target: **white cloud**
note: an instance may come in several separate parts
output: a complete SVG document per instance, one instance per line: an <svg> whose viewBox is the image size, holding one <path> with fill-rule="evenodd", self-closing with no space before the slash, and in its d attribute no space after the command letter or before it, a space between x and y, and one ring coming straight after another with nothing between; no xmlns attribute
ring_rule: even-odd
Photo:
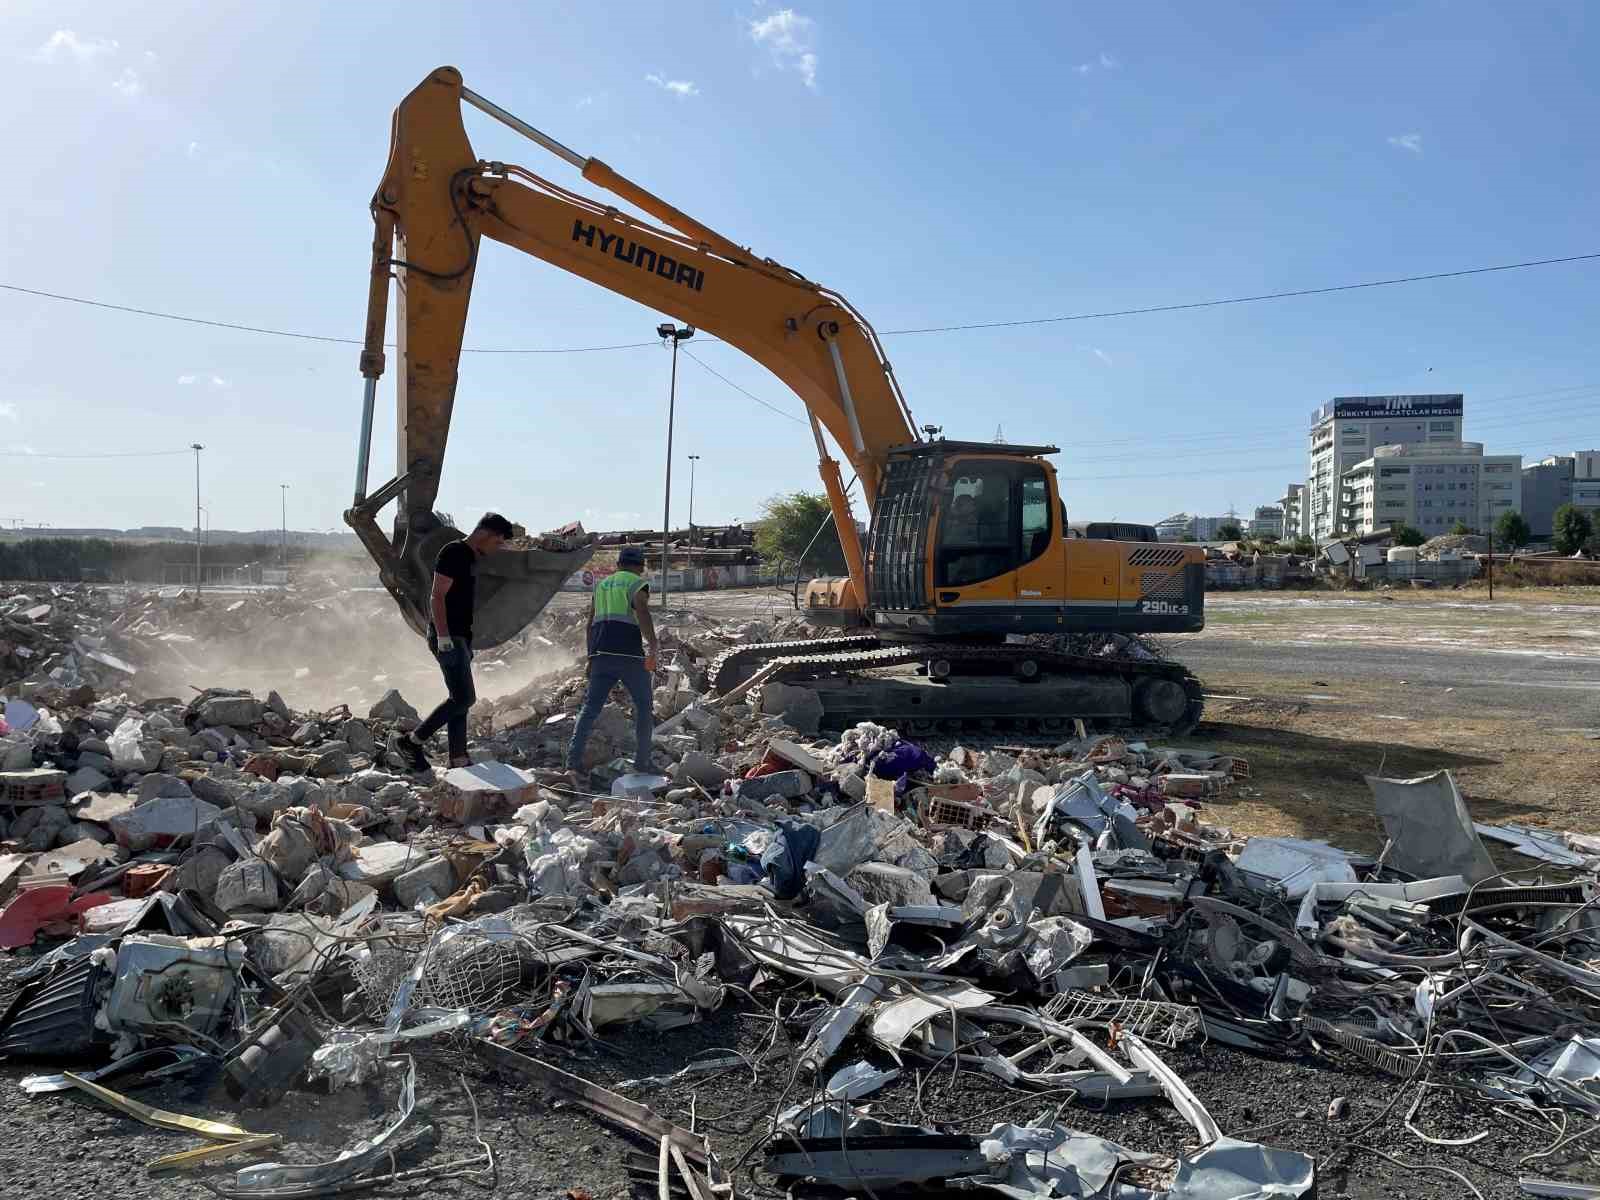
<svg viewBox="0 0 1600 1200"><path fill-rule="evenodd" d="M194 384L197 378L196 374L184 374L177 377L177 383L181 386L188 386Z"/></svg>
<svg viewBox="0 0 1600 1200"><path fill-rule="evenodd" d="M1113 358L1099 347L1090 347L1091 353L1104 364L1108 366L1113 365Z"/></svg>
<svg viewBox="0 0 1600 1200"><path fill-rule="evenodd" d="M674 94L681 98L691 97L697 95L699 90L694 82L686 80L672 80L652 72L645 77L645 81Z"/></svg>
<svg viewBox="0 0 1600 1200"><path fill-rule="evenodd" d="M202 382L214 388L225 388L230 386L230 380L217 374L209 373L186 373L177 377L177 384L181 386L191 386Z"/></svg>
<svg viewBox="0 0 1600 1200"><path fill-rule="evenodd" d="M138 73L130 67L125 67L111 83L112 88L125 97L134 98L142 94L144 89L144 84Z"/></svg>
<svg viewBox="0 0 1600 1200"><path fill-rule="evenodd" d="M767 47L778 68L796 70L808 88L815 88L818 62L814 41L815 20L784 8L764 18L749 21L750 35L754 41Z"/></svg>
<svg viewBox="0 0 1600 1200"><path fill-rule="evenodd" d="M104 39L83 40L74 30L58 30L32 55L36 61L53 62L68 60L88 62L115 52L120 44L114 40Z"/></svg>
<svg viewBox="0 0 1600 1200"><path fill-rule="evenodd" d="M581 110L593 106L596 98L592 95L585 95L576 101L575 107Z"/></svg>
<svg viewBox="0 0 1600 1200"><path fill-rule="evenodd" d="M1072 70L1081 75L1087 75L1097 70L1109 71L1119 69L1122 65L1120 60L1108 52L1102 50L1094 59L1077 64Z"/></svg>
<svg viewBox="0 0 1600 1200"><path fill-rule="evenodd" d="M15 404L11 402L0 402L0 419L11 420L13 421L17 419L17 410Z"/></svg>
<svg viewBox="0 0 1600 1200"><path fill-rule="evenodd" d="M213 387L223 388L229 386L229 380L223 377L216 375L211 375L209 381Z"/></svg>
<svg viewBox="0 0 1600 1200"><path fill-rule="evenodd" d="M198 157L202 152L204 148L201 142L195 141L191 141L187 144L186 151L186 156L192 159Z"/></svg>
<svg viewBox="0 0 1600 1200"><path fill-rule="evenodd" d="M1423 152L1421 134L1413 132L1388 137L1387 141L1389 145L1412 153L1419 154Z"/></svg>

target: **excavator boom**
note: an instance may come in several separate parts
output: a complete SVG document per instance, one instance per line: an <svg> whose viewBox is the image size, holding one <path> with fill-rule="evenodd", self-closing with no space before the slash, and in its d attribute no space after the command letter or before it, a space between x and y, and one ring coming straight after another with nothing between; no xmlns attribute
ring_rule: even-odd
<svg viewBox="0 0 1600 1200"><path fill-rule="evenodd" d="M380 574L414 626L424 625L429 556L452 535L433 514L450 428L468 306L481 236L501 242L724 339L770 369L804 401L850 573L850 606L859 610L866 593L864 557L838 464L827 451L824 429L840 447L871 502L890 452L919 438L873 330L842 297L769 259L763 259L686 215L593 158L583 157L463 86L460 72L448 67L435 71L402 102L394 114L389 161L372 204L375 234L362 372L366 376L355 502L346 517L380 565ZM671 227L661 228L570 191L521 167L477 159L461 122L465 100L581 170L583 177ZM390 278L397 283L397 458L395 478L369 495L366 486L376 382L383 369ZM530 565L516 588L523 599L494 630L498 640L537 614L572 567L566 560ZM392 539L379 530L375 513L392 499L400 500Z"/></svg>

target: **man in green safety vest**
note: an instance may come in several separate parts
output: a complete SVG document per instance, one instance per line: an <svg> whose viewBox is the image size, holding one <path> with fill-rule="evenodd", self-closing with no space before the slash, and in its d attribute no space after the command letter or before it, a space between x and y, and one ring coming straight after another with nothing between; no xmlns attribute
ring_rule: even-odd
<svg viewBox="0 0 1600 1200"><path fill-rule="evenodd" d="M633 768L639 772L652 772L652 688L659 643L648 606L649 586L638 572L644 568L643 550L627 545L619 552L618 571L597 581L591 601L588 635L588 689L568 750L567 764L574 787L583 784L583 756L591 730L615 685L621 683L629 692L634 708L636 747Z"/></svg>

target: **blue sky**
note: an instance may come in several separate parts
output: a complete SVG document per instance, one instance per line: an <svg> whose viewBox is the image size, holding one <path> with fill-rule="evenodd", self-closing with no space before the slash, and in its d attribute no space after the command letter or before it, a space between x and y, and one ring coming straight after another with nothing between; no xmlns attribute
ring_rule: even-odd
<svg viewBox="0 0 1600 1200"><path fill-rule="evenodd" d="M13 3L0 24L13 101L0 114L13 183L0 194L0 283L251 325L360 337L371 232L367 203L384 165L392 106L436 65L460 66L469 85L582 152L599 157L718 230L843 292L883 331L1141 307L1597 252L1600 9L1589 3L986 5L674 3L670 5ZM1335 394L1464 391L1469 437L1530 458L1600 444L1600 260L1334 295L1164 314L884 339L916 418L962 437L1055 442L1073 516L1153 520L1176 510L1249 509L1303 476L1308 412ZM42 455L172 450L202 441L205 501L218 528L276 526L282 482L295 528L334 528L349 501L359 409L358 348L176 324L0 292L0 432L7 518L60 526L192 523L191 458L59 460ZM578 517L598 529L659 522L668 356L656 346L608 353L467 357L440 506L463 517L493 506L536 528ZM771 493L818 486L809 433L684 360L679 374L674 521L688 517L684 454L698 453L697 520L751 518ZM466 344L544 349L648 340L658 314L485 242ZM522 163L570 187L576 172L472 111L466 126L480 155ZM751 393L798 416L799 401L731 347L689 343L694 354ZM372 482L392 461L392 387L380 408Z"/></svg>

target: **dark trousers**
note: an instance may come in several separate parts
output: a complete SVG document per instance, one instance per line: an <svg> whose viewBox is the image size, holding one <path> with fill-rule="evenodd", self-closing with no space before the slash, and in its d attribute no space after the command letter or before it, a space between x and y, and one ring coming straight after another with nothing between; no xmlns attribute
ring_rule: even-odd
<svg viewBox="0 0 1600 1200"><path fill-rule="evenodd" d="M616 683L621 682L633 700L636 744L634 770L647 773L652 770L653 702L651 674L646 670L642 659L604 653L599 653L590 658L586 698L578 717L568 752L568 767L581 772L585 750L592 728Z"/></svg>
<svg viewBox="0 0 1600 1200"><path fill-rule="evenodd" d="M466 759L467 753L467 716L477 697L471 669L472 653L470 643L457 637L452 650L435 654L448 691L447 699L440 703L416 730L414 735L419 742L425 742L442 727L447 727L450 760Z"/></svg>

